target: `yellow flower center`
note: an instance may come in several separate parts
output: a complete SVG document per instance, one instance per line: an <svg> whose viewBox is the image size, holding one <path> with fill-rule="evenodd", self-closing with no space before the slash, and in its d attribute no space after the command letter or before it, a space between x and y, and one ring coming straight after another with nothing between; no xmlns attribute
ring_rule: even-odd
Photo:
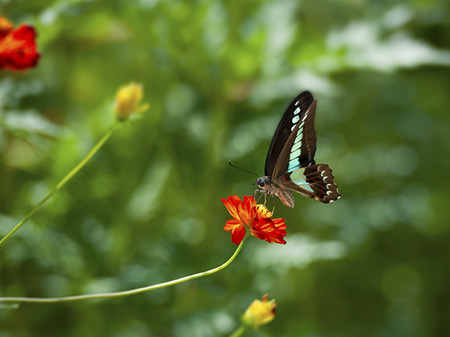
<svg viewBox="0 0 450 337"><path fill-rule="evenodd" d="M271 212L267 209L265 205L261 204L257 204L256 207L257 213L259 218L270 218L273 216L272 212Z"/></svg>

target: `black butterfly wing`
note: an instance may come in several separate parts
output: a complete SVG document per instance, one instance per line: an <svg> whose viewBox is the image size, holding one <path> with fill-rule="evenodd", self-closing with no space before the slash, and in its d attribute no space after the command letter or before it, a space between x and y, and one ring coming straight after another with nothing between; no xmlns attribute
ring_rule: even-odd
<svg viewBox="0 0 450 337"><path fill-rule="evenodd" d="M282 158L283 149L296 126L300 126L305 118L305 114L314 101L313 95L308 91L304 91L297 96L290 104L283 115L273 137L266 160L265 167L265 175L271 176L274 181L283 170L288 168L289 160L289 154L284 153ZM301 165L306 166L309 164L314 164L314 157L316 146L316 137L314 127L314 123L315 107L308 115L302 126L303 138L299 155L299 161ZM296 136L291 140L294 144ZM275 166L277 166L277 172L275 172ZM293 147L291 146L289 150Z"/></svg>

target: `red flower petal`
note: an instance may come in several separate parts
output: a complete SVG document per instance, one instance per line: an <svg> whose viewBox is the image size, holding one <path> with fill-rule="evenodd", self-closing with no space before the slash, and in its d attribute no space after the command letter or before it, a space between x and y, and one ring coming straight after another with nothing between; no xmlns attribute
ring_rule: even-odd
<svg viewBox="0 0 450 337"><path fill-rule="evenodd" d="M239 206L242 202L241 200L238 196L234 195L233 196L229 196L227 199L223 199L222 197L221 201L222 201L232 217L236 219L239 219Z"/></svg>
<svg viewBox="0 0 450 337"><path fill-rule="evenodd" d="M36 34L33 27L25 25L21 25L15 30L11 30L5 35L0 38L0 69L5 69L7 68L15 70L20 70L29 68L35 66L40 56L37 52L35 42Z"/></svg>
<svg viewBox="0 0 450 337"><path fill-rule="evenodd" d="M238 226L233 229L231 234L231 238L232 242L236 244L240 244L244 238L246 233L246 230L244 226L242 225L243 226Z"/></svg>
<svg viewBox="0 0 450 337"><path fill-rule="evenodd" d="M240 221L235 219L232 219L227 221L224 227L224 230L228 231L232 231L235 227L239 226L243 226Z"/></svg>
<svg viewBox="0 0 450 337"><path fill-rule="evenodd" d="M254 236L262 240L272 243L287 244L283 238L287 233L285 229L286 227L284 219L275 219L273 220L269 218L261 218L254 222L251 228L250 233Z"/></svg>
<svg viewBox="0 0 450 337"><path fill-rule="evenodd" d="M246 232L246 226L250 227L252 223L257 216L255 208L256 206L254 198L251 196L244 196L244 202L237 196L233 195L228 197L227 199L221 199L230 214L234 219L227 221L224 228L227 231L231 231L231 238L232 242L236 244L240 244L245 236Z"/></svg>
<svg viewBox="0 0 450 337"><path fill-rule="evenodd" d="M245 226L237 220L233 219L227 221L224 227L225 231L231 231L231 238L232 242L236 244L240 244L245 236L246 232Z"/></svg>
<svg viewBox="0 0 450 337"><path fill-rule="evenodd" d="M278 219L272 219L273 222L275 227L278 229L286 229L287 227L285 223L285 220L281 218L276 218Z"/></svg>
<svg viewBox="0 0 450 337"><path fill-rule="evenodd" d="M229 197L225 200L226 199L221 199L227 209L232 217L238 220L242 223L246 225L250 225L256 215L255 208L255 199L251 196L244 196L244 202L237 196L234 195Z"/></svg>
<svg viewBox="0 0 450 337"><path fill-rule="evenodd" d="M240 215L241 221L248 225L251 225L256 216L256 208L255 200L253 196L244 196L243 198L244 200L241 206Z"/></svg>

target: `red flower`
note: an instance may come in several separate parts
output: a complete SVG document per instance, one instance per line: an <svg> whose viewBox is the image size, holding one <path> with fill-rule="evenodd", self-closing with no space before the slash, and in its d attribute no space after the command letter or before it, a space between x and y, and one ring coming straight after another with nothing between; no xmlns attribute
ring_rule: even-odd
<svg viewBox="0 0 450 337"><path fill-rule="evenodd" d="M231 239L233 243L240 244L245 236L248 227L250 234L262 240L266 240L270 243L280 243L285 244L283 237L287 234L285 229L287 228L283 219L271 219L272 213L263 205L257 205L253 197L251 196L244 196L244 202L238 196L231 196L226 199L222 199L222 201L229 212L233 219L227 221L224 228L227 231L231 231Z"/></svg>
<svg viewBox="0 0 450 337"><path fill-rule="evenodd" d="M33 67L36 65L40 56L37 52L35 42L36 34L33 27L26 25L20 25L17 29L13 29L12 25L8 20L3 17L0 17L0 70L4 69L21 70Z"/></svg>

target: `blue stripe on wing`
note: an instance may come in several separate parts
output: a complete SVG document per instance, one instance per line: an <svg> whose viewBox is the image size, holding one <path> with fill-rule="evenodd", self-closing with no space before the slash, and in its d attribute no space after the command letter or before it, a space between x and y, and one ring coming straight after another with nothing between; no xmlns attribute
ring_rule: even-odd
<svg viewBox="0 0 450 337"><path fill-rule="evenodd" d="M306 112L301 121L297 114L291 119L294 125L293 130L298 122L299 124L300 122L294 142L289 155L289 162L288 166L287 173L292 172L302 167L300 161L300 157L302 154L302 150L305 151L307 150L306 147L302 147L302 141L304 137L303 127L308 116L308 112Z"/></svg>
<svg viewBox="0 0 450 337"><path fill-rule="evenodd" d="M314 193L314 191L306 180L306 176L304 174L305 170L303 169L298 169L294 171L293 171L290 176L291 181L297 185L300 186L305 189L312 193Z"/></svg>

